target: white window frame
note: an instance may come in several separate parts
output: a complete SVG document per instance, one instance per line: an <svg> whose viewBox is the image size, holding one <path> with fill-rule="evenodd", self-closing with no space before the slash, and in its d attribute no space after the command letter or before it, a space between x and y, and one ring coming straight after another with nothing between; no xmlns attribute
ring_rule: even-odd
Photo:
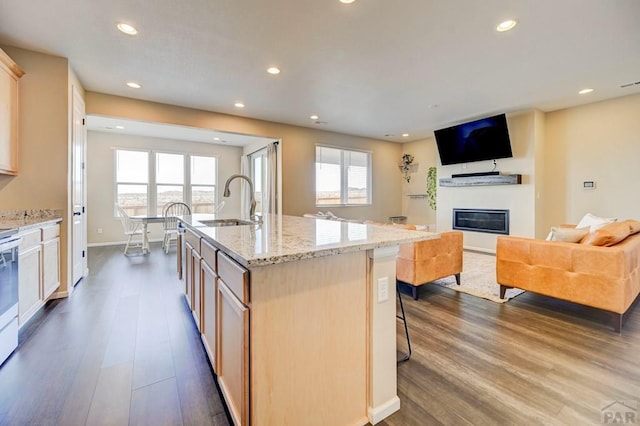
<svg viewBox="0 0 640 426"><path fill-rule="evenodd" d="M350 148L321 144L316 144L315 148L314 157L317 158L317 148L327 148L339 150L340 152L341 185L340 192L340 203L336 204L317 204L317 191L315 195L316 207L320 208L327 207L357 207L370 206L373 204L372 191L372 151L366 150L361 150ZM363 153L367 155L367 189L366 193L367 201L366 203L353 204L347 202L348 198L348 165L345 161L345 152L350 152ZM317 163L314 159L314 192L316 187L317 174L316 169Z"/></svg>
<svg viewBox="0 0 640 426"><path fill-rule="evenodd" d="M117 192L118 184L129 184L144 185L139 183L117 181L117 155L118 151L125 151L146 152L148 156L147 202L147 216L156 216L155 210L157 202L156 156L156 154L176 154L183 155L184 167L184 180L183 201L192 206L192 188L195 186L214 186L214 208L218 202L219 196L218 192L219 188L219 170L220 160L218 155L212 154L204 154L193 152L186 152L166 150L155 150L138 148L120 147L111 147L114 152L113 157L113 180L114 185L113 192L114 218L119 218L116 206L117 200ZM191 185L191 156L212 158L216 161L215 183L212 185Z"/></svg>

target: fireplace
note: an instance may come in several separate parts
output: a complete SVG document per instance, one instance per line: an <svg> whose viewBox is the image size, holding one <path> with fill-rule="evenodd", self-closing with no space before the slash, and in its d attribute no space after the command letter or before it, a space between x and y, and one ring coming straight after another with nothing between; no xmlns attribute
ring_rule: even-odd
<svg viewBox="0 0 640 426"><path fill-rule="evenodd" d="M501 234L509 235L509 210L475 209L453 209L453 229L478 232Z"/></svg>

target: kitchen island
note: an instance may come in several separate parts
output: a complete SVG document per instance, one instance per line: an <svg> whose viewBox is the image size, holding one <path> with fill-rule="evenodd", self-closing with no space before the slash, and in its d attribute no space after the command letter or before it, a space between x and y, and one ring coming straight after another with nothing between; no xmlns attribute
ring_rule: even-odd
<svg viewBox="0 0 640 426"><path fill-rule="evenodd" d="M363 425L369 422L375 424L400 408L396 379L396 310L395 259L399 244L438 238L438 234L405 230L396 227L287 216L266 215L262 224L211 227L215 215L194 215L181 218L181 244L183 257L185 294L223 394L235 423L256 425L295 424Z"/></svg>

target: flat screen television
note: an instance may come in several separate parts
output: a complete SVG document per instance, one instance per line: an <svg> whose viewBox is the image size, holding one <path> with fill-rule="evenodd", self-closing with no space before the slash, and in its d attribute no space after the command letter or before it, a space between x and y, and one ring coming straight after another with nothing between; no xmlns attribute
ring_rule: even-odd
<svg viewBox="0 0 640 426"><path fill-rule="evenodd" d="M434 131L436 141L442 165L446 165L513 157L505 114L498 115Z"/></svg>

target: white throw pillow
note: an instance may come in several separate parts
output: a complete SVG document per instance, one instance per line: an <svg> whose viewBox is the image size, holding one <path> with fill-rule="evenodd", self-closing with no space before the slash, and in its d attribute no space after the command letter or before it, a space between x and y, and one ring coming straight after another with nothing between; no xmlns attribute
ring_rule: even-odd
<svg viewBox="0 0 640 426"><path fill-rule="evenodd" d="M570 228L552 227L550 235L551 237L550 241L559 241L573 243L577 243L581 241L590 231L590 227L578 228Z"/></svg>
<svg viewBox="0 0 640 426"><path fill-rule="evenodd" d="M603 226L609 223L615 222L618 219L614 218L605 218L596 216L591 214L592 213L587 213L580 221L576 226L576 229L581 228L590 227L590 232L594 232Z"/></svg>

